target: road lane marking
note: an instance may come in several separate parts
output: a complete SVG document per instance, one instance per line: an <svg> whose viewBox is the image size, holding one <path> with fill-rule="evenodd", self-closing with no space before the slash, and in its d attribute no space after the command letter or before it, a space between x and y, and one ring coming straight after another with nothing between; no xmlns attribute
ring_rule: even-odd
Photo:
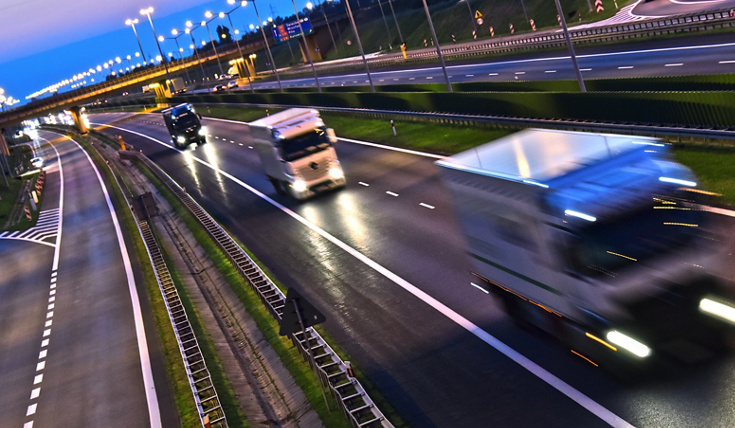
<svg viewBox="0 0 735 428"><path fill-rule="evenodd" d="M45 369L45 361L40 361L42 362L37 363L36 372L41 371Z"/></svg>
<svg viewBox="0 0 735 428"><path fill-rule="evenodd" d="M581 68L580 71L590 71L593 69L589 68Z"/></svg>
<svg viewBox="0 0 735 428"><path fill-rule="evenodd" d="M44 349L39 352L39 360L44 359L47 355L47 353L48 351Z"/></svg>
<svg viewBox="0 0 735 428"><path fill-rule="evenodd" d="M47 347L49 343L49 339L44 339L42 342L41 347L44 348L42 347Z"/></svg>
<svg viewBox="0 0 735 428"><path fill-rule="evenodd" d="M425 203L420 203L419 205L423 207L427 208L431 210L434 210L435 208L436 207Z"/></svg>
<svg viewBox="0 0 735 428"><path fill-rule="evenodd" d="M620 70L627 69L632 69L635 67L633 66L619 66L616 68Z"/></svg>
<svg viewBox="0 0 735 428"><path fill-rule="evenodd" d="M365 187L369 187L370 185L368 183L362 182L361 181L357 183Z"/></svg>
<svg viewBox="0 0 735 428"><path fill-rule="evenodd" d="M37 405L36 403L29 405L27 411L26 416L30 416L36 413Z"/></svg>
<svg viewBox="0 0 735 428"><path fill-rule="evenodd" d="M546 70L545 73L555 73L558 71L556 70Z"/></svg>
<svg viewBox="0 0 735 428"><path fill-rule="evenodd" d="M386 191L385 193L389 195L394 197L398 197L399 195L400 194L390 191Z"/></svg>
<svg viewBox="0 0 735 428"><path fill-rule="evenodd" d="M513 74L518 75L522 75L526 73L525 71L518 71L520 72L516 72Z"/></svg>
<svg viewBox="0 0 735 428"><path fill-rule="evenodd" d="M36 385L42 382L43 380L43 374L39 374L34 377L34 381L33 384Z"/></svg>
<svg viewBox="0 0 735 428"><path fill-rule="evenodd" d="M735 63L735 60L722 60L724 61L720 61L717 63L722 64L731 64Z"/></svg>
<svg viewBox="0 0 735 428"><path fill-rule="evenodd" d="M429 80L433 79L433 77L431 76L427 76L426 79Z"/></svg>
<svg viewBox="0 0 735 428"><path fill-rule="evenodd" d="M488 76L498 76L498 73L489 73Z"/></svg>
<svg viewBox="0 0 735 428"><path fill-rule="evenodd" d="M682 66L685 64L681 63L670 63L663 65L666 67L677 67Z"/></svg>
<svg viewBox="0 0 735 428"><path fill-rule="evenodd" d="M38 398L40 395L40 387L32 390L31 393L30 399L32 400Z"/></svg>
<svg viewBox="0 0 735 428"><path fill-rule="evenodd" d="M156 389L153 377L145 330L143 323L140 302L134 278L132 267L116 213L111 201L109 193L98 169L87 152L77 142L72 140L86 156L96 175L104 195L113 224L122 258L133 308L137 341L145 394L148 405L149 424L154 428L161 428L162 424Z"/></svg>
<svg viewBox="0 0 735 428"><path fill-rule="evenodd" d="M631 424L587 396L496 338L425 292L363 254L318 226L310 222L300 215L229 173L220 169L201 159L196 156L192 156L193 160L219 173L272 205L366 265L382 275L431 307L532 374L611 426L626 428L634 428ZM162 141L135 131L110 125L102 125L125 131L143 137L172 150L176 150Z"/></svg>
<svg viewBox="0 0 735 428"><path fill-rule="evenodd" d="M478 285L472 282L470 282L470 286L471 285L476 288L485 293L485 294L489 294L489 291Z"/></svg>

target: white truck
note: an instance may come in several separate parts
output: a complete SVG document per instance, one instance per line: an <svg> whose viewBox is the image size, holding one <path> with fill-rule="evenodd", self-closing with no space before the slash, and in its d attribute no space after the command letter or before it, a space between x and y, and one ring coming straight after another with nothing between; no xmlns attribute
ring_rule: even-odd
<svg viewBox="0 0 735 428"><path fill-rule="evenodd" d="M250 134L253 140L253 146L258 154L266 174L279 194L289 194L299 200L303 200L323 191L344 187L346 183L344 174L333 145L337 140L333 130L325 126L317 110L304 108L291 108L249 123Z"/></svg>
<svg viewBox="0 0 735 428"><path fill-rule="evenodd" d="M691 171L668 156L668 146L653 138L608 134L528 129L436 162L452 196L471 259L474 279L471 284L499 297L508 315L521 325L537 327L561 339L579 356L595 365L647 367L649 362L674 357L684 361L708 355L732 331L727 327L735 322L735 299L731 282L722 268L732 261L732 249L724 230L724 216L708 213L703 199L713 195L698 188Z"/></svg>

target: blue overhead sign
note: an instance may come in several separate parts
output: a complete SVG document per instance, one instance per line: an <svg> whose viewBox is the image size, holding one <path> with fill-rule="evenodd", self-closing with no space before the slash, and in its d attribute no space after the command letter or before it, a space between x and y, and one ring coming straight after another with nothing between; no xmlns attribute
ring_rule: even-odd
<svg viewBox="0 0 735 428"><path fill-rule="evenodd" d="M283 42L293 38L301 36L301 29L298 21L292 21L277 26L273 28L274 39L278 42ZM312 34L313 30L311 23L308 17L301 18L301 26L305 35Z"/></svg>

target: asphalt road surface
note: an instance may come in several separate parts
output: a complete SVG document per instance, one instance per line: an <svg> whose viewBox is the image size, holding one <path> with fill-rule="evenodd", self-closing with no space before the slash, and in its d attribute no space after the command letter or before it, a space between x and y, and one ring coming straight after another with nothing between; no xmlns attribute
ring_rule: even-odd
<svg viewBox="0 0 735 428"><path fill-rule="evenodd" d="M169 394L163 377L155 384L131 266L121 252L120 235L116 230L104 192L91 161L75 142L66 140L43 145L36 152L46 159L47 177L40 221L37 226L23 233L0 234L0 322L0 400L4 402L2 426L15 427L160 427L162 423L157 396ZM54 140L58 134L40 132L40 140ZM163 411L166 422L177 421L168 408Z"/></svg>
<svg viewBox="0 0 735 428"><path fill-rule="evenodd" d="M511 323L493 299L470 285L469 266L447 194L439 181L432 157L342 141L335 146L347 176L348 188L301 203L277 195L261 171L257 157L248 144L245 124L205 119L211 142L197 149L183 152L170 148L169 138L159 115L100 114L91 116L92 123L116 123L102 131L123 137L154 160L262 260L287 287L295 287L326 315L328 332L413 427L487 426L519 427L538 426L735 426L733 383L735 359L730 352L715 356L706 364L689 367L674 376L626 383L584 362L551 338L527 333Z"/></svg>

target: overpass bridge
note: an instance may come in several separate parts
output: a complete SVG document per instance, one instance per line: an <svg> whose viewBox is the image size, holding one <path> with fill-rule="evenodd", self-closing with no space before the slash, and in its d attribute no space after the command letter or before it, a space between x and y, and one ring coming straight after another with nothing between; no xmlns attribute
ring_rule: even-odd
<svg viewBox="0 0 735 428"><path fill-rule="evenodd" d="M158 96L171 95L165 92L168 87L167 81L182 74L187 70L210 66L219 59L212 49L178 60L172 60L167 63L132 72L92 85L61 93L56 92L46 98L34 100L25 105L0 113L0 129L19 123L25 120L68 109L79 111L78 107L115 93L147 85L156 87ZM322 31L326 25L326 21L317 15L312 18L313 33L307 36L312 57L315 61L321 59L320 52L324 52L331 47L331 40L326 31ZM257 76L253 65L239 58L240 54L235 43L218 47L220 60L228 62L233 61L241 76ZM245 43L239 43L244 58L265 48L262 37L258 36ZM345 14L330 17L330 24L343 25L346 18ZM268 43L272 46L274 42L272 34L268 34ZM298 39L305 62L304 44Z"/></svg>

